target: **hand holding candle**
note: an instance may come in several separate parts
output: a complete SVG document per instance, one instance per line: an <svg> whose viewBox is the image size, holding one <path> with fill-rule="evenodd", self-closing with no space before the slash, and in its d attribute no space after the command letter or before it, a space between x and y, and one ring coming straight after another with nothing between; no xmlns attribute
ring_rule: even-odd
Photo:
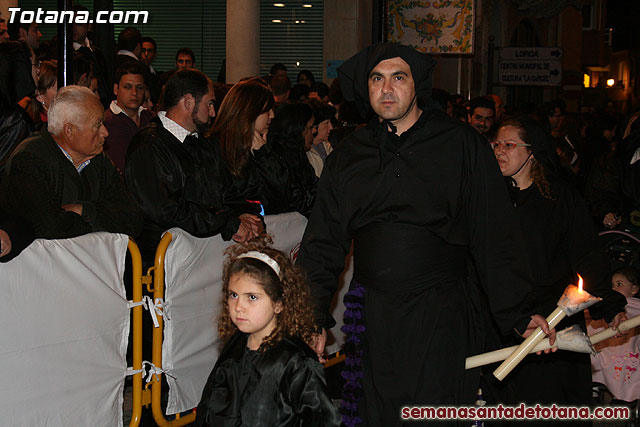
<svg viewBox="0 0 640 427"><path fill-rule="evenodd" d="M548 353L552 351L556 351L558 349L554 345L556 338L556 333L555 329L550 329L546 319L540 315L536 314L531 317L531 320L521 338L526 338L536 331L536 329L539 328L546 334L549 343L551 347L543 351L546 353ZM541 354L541 351L538 351L537 354Z"/></svg>
<svg viewBox="0 0 640 427"><path fill-rule="evenodd" d="M579 286L569 285L565 290L558 302L558 306L546 319L550 329L553 329L565 316L574 314L587 308L602 299L594 297L582 289L583 281L579 274ZM503 380L517 365L546 335L541 328L536 328L536 330L527 338L518 347L493 373L498 380Z"/></svg>

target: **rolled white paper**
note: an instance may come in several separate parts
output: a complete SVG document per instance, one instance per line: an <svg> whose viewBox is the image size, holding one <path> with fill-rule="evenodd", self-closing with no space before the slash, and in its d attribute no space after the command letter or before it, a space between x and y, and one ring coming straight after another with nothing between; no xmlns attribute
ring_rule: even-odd
<svg viewBox="0 0 640 427"><path fill-rule="evenodd" d="M548 338L543 339L536 347L531 350L530 354L535 352L542 351L552 348L559 348L559 349L585 353L591 353L594 351L590 340L578 326L574 325L557 333L556 341L552 347ZM509 347L477 355L466 358L465 369L470 369L504 360L516 350L518 346Z"/></svg>
<svg viewBox="0 0 640 427"><path fill-rule="evenodd" d="M517 345L477 355L466 358L465 369L470 369L504 360L512 354L517 349ZM594 345L607 339L612 337L620 332L630 330L640 325L640 315L622 322L616 330L608 328L589 337L591 344ZM549 343L549 339L545 338L529 352L532 353L546 350L551 348L558 347L558 341L552 347ZM564 330L558 333L562 333Z"/></svg>

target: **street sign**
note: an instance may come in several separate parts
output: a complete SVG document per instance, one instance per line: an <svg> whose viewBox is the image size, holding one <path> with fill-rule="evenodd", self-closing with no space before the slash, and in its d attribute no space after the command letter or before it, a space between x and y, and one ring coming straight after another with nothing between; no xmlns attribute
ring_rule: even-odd
<svg viewBox="0 0 640 427"><path fill-rule="evenodd" d="M529 61L507 60L501 60L499 66L499 83L506 85L560 85L562 78L562 64L558 61Z"/></svg>
<svg viewBox="0 0 640 427"><path fill-rule="evenodd" d="M498 83L504 85L532 85L557 86L561 84L562 80L562 64L561 62L562 50L557 48L521 47L519 48L504 48L500 49L500 59L498 67Z"/></svg>
<svg viewBox="0 0 640 427"><path fill-rule="evenodd" d="M519 47L517 48L504 48L500 49L500 58L505 59L513 59L524 60L522 59L535 60L552 59L559 60L562 56L562 49L558 48L538 47Z"/></svg>

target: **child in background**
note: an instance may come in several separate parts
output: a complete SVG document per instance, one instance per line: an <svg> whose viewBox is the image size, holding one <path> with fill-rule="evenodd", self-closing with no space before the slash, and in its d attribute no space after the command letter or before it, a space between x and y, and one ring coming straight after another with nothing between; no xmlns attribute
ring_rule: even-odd
<svg viewBox="0 0 640 427"><path fill-rule="evenodd" d="M266 237L240 245L234 245L228 249L223 273L223 309L219 321L219 333L226 343L206 383L197 412L195 426L225 427L230 426L316 426L328 427L341 425L340 415L328 396L323 371L317 356L310 347L314 325L309 291L301 271L294 267L286 255L268 246L270 239Z"/></svg>
<svg viewBox="0 0 640 427"><path fill-rule="evenodd" d="M591 356L593 381L605 385L616 400L631 402L640 398L640 345L640 326L617 337L613 337L594 346L600 353ZM640 300L636 296L640 290L640 273L635 267L627 266L616 271L611 278L613 290L622 293L627 299L626 313L629 319L640 314ZM588 335L592 335L608 327L604 321L592 321L587 324Z"/></svg>

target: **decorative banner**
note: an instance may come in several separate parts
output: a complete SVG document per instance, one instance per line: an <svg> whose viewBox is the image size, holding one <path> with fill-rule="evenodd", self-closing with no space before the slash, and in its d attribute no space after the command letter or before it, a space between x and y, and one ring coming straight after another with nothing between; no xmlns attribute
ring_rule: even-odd
<svg viewBox="0 0 640 427"><path fill-rule="evenodd" d="M387 0L386 4L387 30L387 41L403 43L423 52L446 54L473 54L473 35L474 25L473 0L410 1L406 0Z"/></svg>

